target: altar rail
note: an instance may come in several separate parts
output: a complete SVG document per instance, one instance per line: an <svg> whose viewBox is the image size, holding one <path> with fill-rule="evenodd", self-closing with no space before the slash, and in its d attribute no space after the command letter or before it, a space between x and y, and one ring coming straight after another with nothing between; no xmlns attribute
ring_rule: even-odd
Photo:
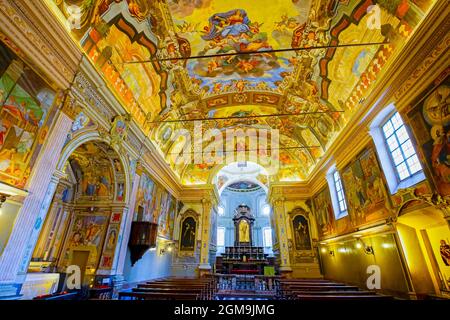
<svg viewBox="0 0 450 320"><path fill-rule="evenodd" d="M224 274L214 274L217 291L222 293L226 292L245 291L251 291L258 294L263 294L272 295L276 294L278 290L277 285L277 279L281 279L281 276L250 275Z"/></svg>

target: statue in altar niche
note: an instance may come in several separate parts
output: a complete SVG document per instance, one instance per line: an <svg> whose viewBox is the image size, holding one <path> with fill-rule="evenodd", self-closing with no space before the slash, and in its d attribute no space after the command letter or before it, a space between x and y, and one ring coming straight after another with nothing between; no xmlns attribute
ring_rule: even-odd
<svg viewBox="0 0 450 320"><path fill-rule="evenodd" d="M296 249L299 250L312 250L308 220L302 215L297 215L293 220L293 228L295 240Z"/></svg>
<svg viewBox="0 0 450 320"><path fill-rule="evenodd" d="M241 220L241 221L239 224L239 238L241 242L250 242L249 225L249 223L245 220Z"/></svg>
<svg viewBox="0 0 450 320"><path fill-rule="evenodd" d="M236 209L233 219L235 226L235 246L252 246L252 229L255 218L251 212L251 208L244 204L240 204Z"/></svg>

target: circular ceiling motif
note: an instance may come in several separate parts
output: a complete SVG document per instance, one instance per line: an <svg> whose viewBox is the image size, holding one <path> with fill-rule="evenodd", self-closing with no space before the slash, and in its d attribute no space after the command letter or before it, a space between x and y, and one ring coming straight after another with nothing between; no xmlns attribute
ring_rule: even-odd
<svg viewBox="0 0 450 320"><path fill-rule="evenodd" d="M237 182L230 185L226 188L232 191L246 192L251 191L255 191L260 189L262 187L257 184L253 183L254 182L240 181L242 182Z"/></svg>

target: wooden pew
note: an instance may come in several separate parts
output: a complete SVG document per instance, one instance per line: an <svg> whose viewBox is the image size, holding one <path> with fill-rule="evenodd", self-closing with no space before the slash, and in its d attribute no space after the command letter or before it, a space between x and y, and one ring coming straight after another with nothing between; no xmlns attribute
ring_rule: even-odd
<svg viewBox="0 0 450 320"><path fill-rule="evenodd" d="M122 300L124 298L130 298L133 300L196 300L199 294L195 293L177 293L157 292L119 292L119 300Z"/></svg>
<svg viewBox="0 0 450 320"><path fill-rule="evenodd" d="M353 300L360 300L381 301L391 300L394 298L390 296L374 295L297 295L297 299L303 301L330 301Z"/></svg>
<svg viewBox="0 0 450 320"><path fill-rule="evenodd" d="M346 295L350 296L361 295L365 296L370 295L376 295L377 293L373 291L293 291L292 293L295 295L309 295L313 296L334 295L338 295L342 296Z"/></svg>
<svg viewBox="0 0 450 320"><path fill-rule="evenodd" d="M290 286L283 288L283 290L294 291L294 290L301 291L355 291L359 290L359 288L355 286L337 285L329 285L317 286L311 285L313 286L305 285L290 285Z"/></svg>
<svg viewBox="0 0 450 320"><path fill-rule="evenodd" d="M203 287L209 284L182 284L164 283L146 283L144 284L138 284L138 287L146 287L150 288L155 287L195 287Z"/></svg>
<svg viewBox="0 0 450 320"><path fill-rule="evenodd" d="M309 301L354 300L368 300L372 301L385 300L390 300L394 297L388 296L380 295L373 291L364 291L355 286L335 282L323 279L280 279L278 283L280 293L282 298L294 299L298 300Z"/></svg>
<svg viewBox="0 0 450 320"><path fill-rule="evenodd" d="M284 286L344 286L347 285L342 283L324 282L318 283L312 282L282 282L281 285Z"/></svg>
<svg viewBox="0 0 450 320"><path fill-rule="evenodd" d="M133 288L132 291L135 292L157 292L172 293L170 292L177 293L199 293L204 289L202 288L174 288L176 287L170 288L145 288L139 287L137 288Z"/></svg>
<svg viewBox="0 0 450 320"><path fill-rule="evenodd" d="M161 279L158 279L144 283L138 284L137 287L131 289L131 291L124 291L119 294L119 299L128 298L142 300L195 300L199 298L211 298L214 291L215 291L214 278L165 278Z"/></svg>

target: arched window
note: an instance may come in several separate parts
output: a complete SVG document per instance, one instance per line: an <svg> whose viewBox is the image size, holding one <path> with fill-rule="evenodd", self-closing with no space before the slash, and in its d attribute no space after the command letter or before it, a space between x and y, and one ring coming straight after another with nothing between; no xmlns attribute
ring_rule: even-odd
<svg viewBox="0 0 450 320"><path fill-rule="evenodd" d="M263 243L265 248L272 248L272 228L268 227L264 228L263 229Z"/></svg>
<svg viewBox="0 0 450 320"><path fill-rule="evenodd" d="M384 136L392 161L397 173L399 181L403 181L422 170L422 168L408 133L401 117L397 111L391 117L387 119L382 128Z"/></svg>
<svg viewBox="0 0 450 320"><path fill-rule="evenodd" d="M223 227L218 227L217 230L217 246L220 247L224 247L225 245L225 228Z"/></svg>
<svg viewBox="0 0 450 320"><path fill-rule="evenodd" d="M388 186L391 194L395 194L400 189L404 189L414 185L425 179L425 175L414 147L414 143L409 132L400 115L396 110L395 106L391 104L381 111L372 122L370 129L370 133L373 139Z"/></svg>
<svg viewBox="0 0 450 320"><path fill-rule="evenodd" d="M327 179L330 191L330 194L336 219L342 218L348 215L347 205L345 197L345 194L341 178L338 170L334 166L327 175Z"/></svg>

